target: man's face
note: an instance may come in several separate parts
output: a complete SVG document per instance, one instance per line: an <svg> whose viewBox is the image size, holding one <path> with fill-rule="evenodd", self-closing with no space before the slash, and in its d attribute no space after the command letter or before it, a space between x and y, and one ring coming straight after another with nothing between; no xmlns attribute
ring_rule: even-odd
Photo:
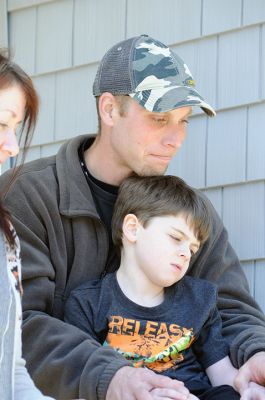
<svg viewBox="0 0 265 400"><path fill-rule="evenodd" d="M181 279L186 273L190 262L191 256L198 251L200 244L196 237L192 228L188 225L186 217L181 215L175 216L170 215L166 216L155 217L150 220L144 228L140 223L137 232L137 238L134 245L134 260L132 260L133 268L137 268L141 278L146 284L160 288L166 287L170 286Z"/></svg>
<svg viewBox="0 0 265 400"><path fill-rule="evenodd" d="M164 113L155 113L147 111L133 100L130 100L128 105L124 114L116 116L114 125L111 133L110 142L111 147L110 154L114 162L114 166L123 172L124 177L131 175L134 171L139 176L160 175L164 174L170 161L182 144L186 136L188 118L191 113L191 107L186 107L180 108Z"/></svg>

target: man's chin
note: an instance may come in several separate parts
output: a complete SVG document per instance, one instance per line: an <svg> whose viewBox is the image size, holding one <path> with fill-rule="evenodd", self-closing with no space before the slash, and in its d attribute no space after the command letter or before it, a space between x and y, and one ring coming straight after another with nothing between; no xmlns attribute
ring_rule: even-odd
<svg viewBox="0 0 265 400"><path fill-rule="evenodd" d="M151 167L149 166L144 168L140 171L138 173L139 176L149 176L160 175L164 175L166 172L168 168L168 166L161 168L163 167L157 168L159 167Z"/></svg>

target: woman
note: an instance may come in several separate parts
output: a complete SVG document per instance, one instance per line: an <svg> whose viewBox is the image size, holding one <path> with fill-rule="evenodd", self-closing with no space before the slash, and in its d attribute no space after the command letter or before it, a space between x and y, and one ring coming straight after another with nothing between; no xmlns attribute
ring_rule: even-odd
<svg viewBox="0 0 265 400"><path fill-rule="evenodd" d="M43 396L39 390L35 387L25 367L25 363L21 355L21 300L22 290L20 280L21 276L20 253L19 241L11 224L9 215L0 201L0 302L1 306L0 311L0 400L47 400L52 398ZM21 138L24 137L23 146L22 162L25 156L25 151L29 144L38 113L38 97L31 80L20 67L13 63L4 54L0 52L0 164L4 163L9 157L17 156L19 149L16 136L16 132L20 126ZM12 177L12 182L19 170L17 168Z"/></svg>

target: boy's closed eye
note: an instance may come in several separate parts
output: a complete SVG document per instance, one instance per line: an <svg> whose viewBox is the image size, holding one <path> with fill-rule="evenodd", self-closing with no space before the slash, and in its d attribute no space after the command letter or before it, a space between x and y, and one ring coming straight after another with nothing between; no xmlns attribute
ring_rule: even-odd
<svg viewBox="0 0 265 400"><path fill-rule="evenodd" d="M170 233L169 235L175 242L180 243L181 243L182 240L187 240L186 237L186 236L180 234ZM191 257L192 256L194 256L197 252L199 250L200 244L201 243L192 243L190 246Z"/></svg>

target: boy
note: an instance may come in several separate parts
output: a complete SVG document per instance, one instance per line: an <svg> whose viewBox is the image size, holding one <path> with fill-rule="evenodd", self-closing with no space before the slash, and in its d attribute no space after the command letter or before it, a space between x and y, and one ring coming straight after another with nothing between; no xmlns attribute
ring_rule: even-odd
<svg viewBox="0 0 265 400"><path fill-rule="evenodd" d="M232 365L228 356L228 346L221 334L221 321L216 304L217 289L215 285L205 280L185 276L191 260L210 235L211 221L208 202L176 176L154 176L152 177L131 177L122 182L115 207L112 222L113 241L121 252L120 267L116 273L108 274L101 280L89 281L72 292L66 304L65 313L66 322L73 324L88 333L98 342L106 346L111 346L136 367L144 367L184 382L189 391L200 399L239 399L240 395L233 389L233 380L237 371ZM167 394L167 398L179 399L195 397L184 397L181 393ZM159 396L164 394L155 388L152 393Z"/></svg>

